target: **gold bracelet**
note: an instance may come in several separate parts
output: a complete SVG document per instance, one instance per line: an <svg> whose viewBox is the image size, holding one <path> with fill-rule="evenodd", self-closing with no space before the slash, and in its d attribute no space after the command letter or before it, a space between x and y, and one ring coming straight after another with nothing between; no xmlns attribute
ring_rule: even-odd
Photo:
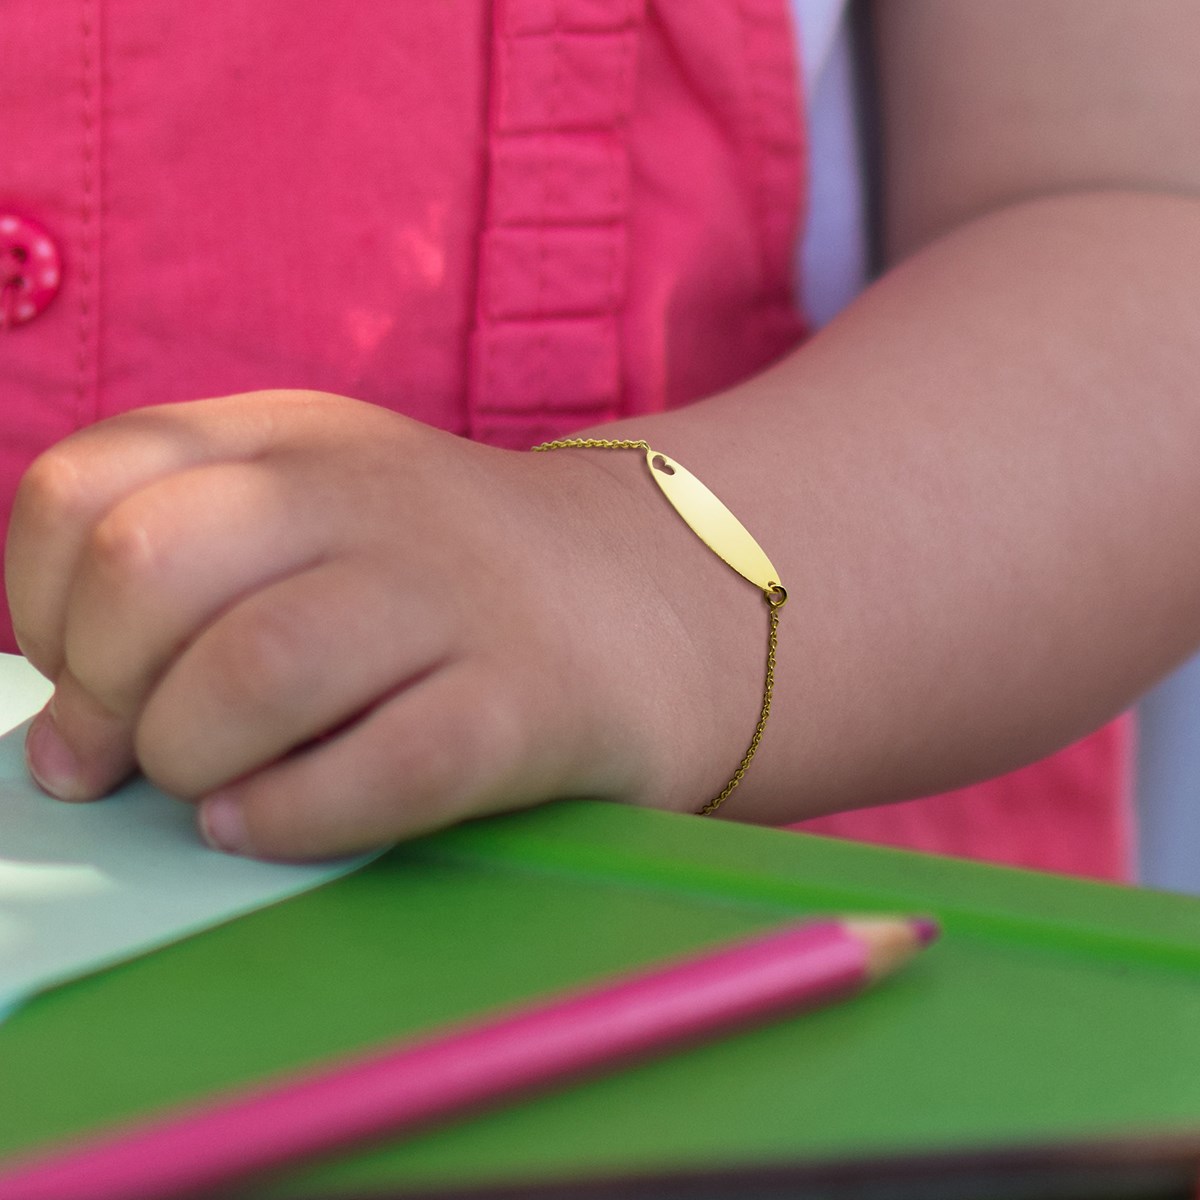
<svg viewBox="0 0 1200 1200"><path fill-rule="evenodd" d="M762 591L769 611L768 652L763 700L760 715L749 746L733 776L719 794L698 810L703 816L715 812L740 783L757 751L770 713L775 673L779 611L787 600L787 592L779 581L778 573L757 542L718 498L700 481L677 462L651 448L645 440L617 440L574 438L544 442L532 448L536 452L567 448L592 449L643 450L651 476L680 516L700 539L729 566Z"/></svg>

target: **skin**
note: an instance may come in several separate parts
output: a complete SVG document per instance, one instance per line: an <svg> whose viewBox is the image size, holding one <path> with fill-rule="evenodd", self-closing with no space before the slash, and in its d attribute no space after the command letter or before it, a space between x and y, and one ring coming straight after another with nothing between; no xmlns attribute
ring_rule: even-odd
<svg viewBox="0 0 1200 1200"><path fill-rule="evenodd" d="M876 13L889 271L825 332L762 376L691 408L589 431L607 437L643 437L703 478L766 547L792 597L782 616L776 702L759 757L722 814L768 822L943 789L1032 761L1113 716L1200 642L1200 561L1192 534L1200 502L1200 154L1194 133L1200 113L1200 8L1186 0L1013 0L995 5L943 0L888 0ZM522 455L474 446L380 410L323 394L274 392L143 411L84 430L37 461L19 491L5 567L19 644L57 689L28 738L29 766L50 793L77 801L100 796L137 766L168 790L200 802L201 830L220 848L270 857L309 857L354 850L482 813L564 796L595 796L688 811L720 790L746 747L761 698L767 615L761 596L709 553L666 506L635 455L591 450Z"/></svg>

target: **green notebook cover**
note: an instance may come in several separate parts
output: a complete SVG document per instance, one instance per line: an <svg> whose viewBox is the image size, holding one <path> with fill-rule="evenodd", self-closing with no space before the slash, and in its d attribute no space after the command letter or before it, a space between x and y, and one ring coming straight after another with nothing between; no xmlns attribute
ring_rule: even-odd
<svg viewBox="0 0 1200 1200"><path fill-rule="evenodd" d="M1200 1130L1200 902L1190 898L1078 881L704 819L579 802L467 825L396 849L360 872L318 890L37 998L0 1028L0 1158L270 1076L813 913L931 913L943 924L943 939L897 976L845 1004L785 1019L662 1059L278 1176L245 1194L278 1197L506 1185L854 1157L1003 1148L1029 1143L1190 1136Z"/></svg>

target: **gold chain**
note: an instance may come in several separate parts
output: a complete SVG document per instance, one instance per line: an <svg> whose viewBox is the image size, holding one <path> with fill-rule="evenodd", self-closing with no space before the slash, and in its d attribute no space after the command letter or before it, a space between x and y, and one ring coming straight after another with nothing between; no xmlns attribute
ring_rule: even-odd
<svg viewBox="0 0 1200 1200"><path fill-rule="evenodd" d="M582 438L550 440L532 447L533 452L539 452L557 449L569 448L592 449L633 449L650 450L649 443L644 440L621 440Z"/></svg>
<svg viewBox="0 0 1200 1200"><path fill-rule="evenodd" d="M786 592L780 587L778 600L767 597L769 612L769 630L767 664L763 700L759 718L748 748L733 776L719 794L698 810L701 815L708 815L716 811L740 783L757 751L770 713L774 683L779 617L778 611L786 600Z"/></svg>
<svg viewBox="0 0 1200 1200"><path fill-rule="evenodd" d="M716 811L739 785L757 752L770 714L773 694L778 637L779 611L787 600L787 592L774 577L761 582L748 573L702 533L657 478L667 497L698 535L731 566L760 587L768 606L769 618L768 650L763 698L760 714L750 743L735 773L718 795L697 811L701 815L708 815ZM548 441L531 448L536 452L568 448L589 449L633 449L645 451L653 474L655 453L644 439L623 439L571 438ZM674 469L667 472L672 475L681 470L678 464L670 463ZM756 551L761 552L750 536L744 535ZM708 493L721 509L725 507ZM659 455L658 462L666 457Z"/></svg>

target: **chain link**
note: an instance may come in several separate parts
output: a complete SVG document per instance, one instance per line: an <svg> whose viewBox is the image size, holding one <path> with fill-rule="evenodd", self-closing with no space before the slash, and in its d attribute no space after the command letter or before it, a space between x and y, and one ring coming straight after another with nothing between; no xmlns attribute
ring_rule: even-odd
<svg viewBox="0 0 1200 1200"><path fill-rule="evenodd" d="M787 591L778 582L771 582L763 591L769 614L768 653L762 707L751 741L735 773L718 795L697 810L699 815L710 815L718 809L742 781L759 747L771 710L775 675L779 619L779 611L787 601ZM647 441L640 439L625 439L570 438L547 441L531 448L536 452L568 448L591 449L635 449L649 452L651 448Z"/></svg>
<svg viewBox="0 0 1200 1200"><path fill-rule="evenodd" d="M775 671L779 618L779 610L783 602L773 602L769 594L767 600L769 611L769 630L767 664L763 700L760 715L749 746L733 776L719 794L698 810L700 815L709 815L719 808L740 783L757 751L771 710Z"/></svg>
<svg viewBox="0 0 1200 1200"><path fill-rule="evenodd" d="M650 450L649 443L644 440L622 440L583 438L550 440L531 448L535 452L566 448L597 449L633 449Z"/></svg>

